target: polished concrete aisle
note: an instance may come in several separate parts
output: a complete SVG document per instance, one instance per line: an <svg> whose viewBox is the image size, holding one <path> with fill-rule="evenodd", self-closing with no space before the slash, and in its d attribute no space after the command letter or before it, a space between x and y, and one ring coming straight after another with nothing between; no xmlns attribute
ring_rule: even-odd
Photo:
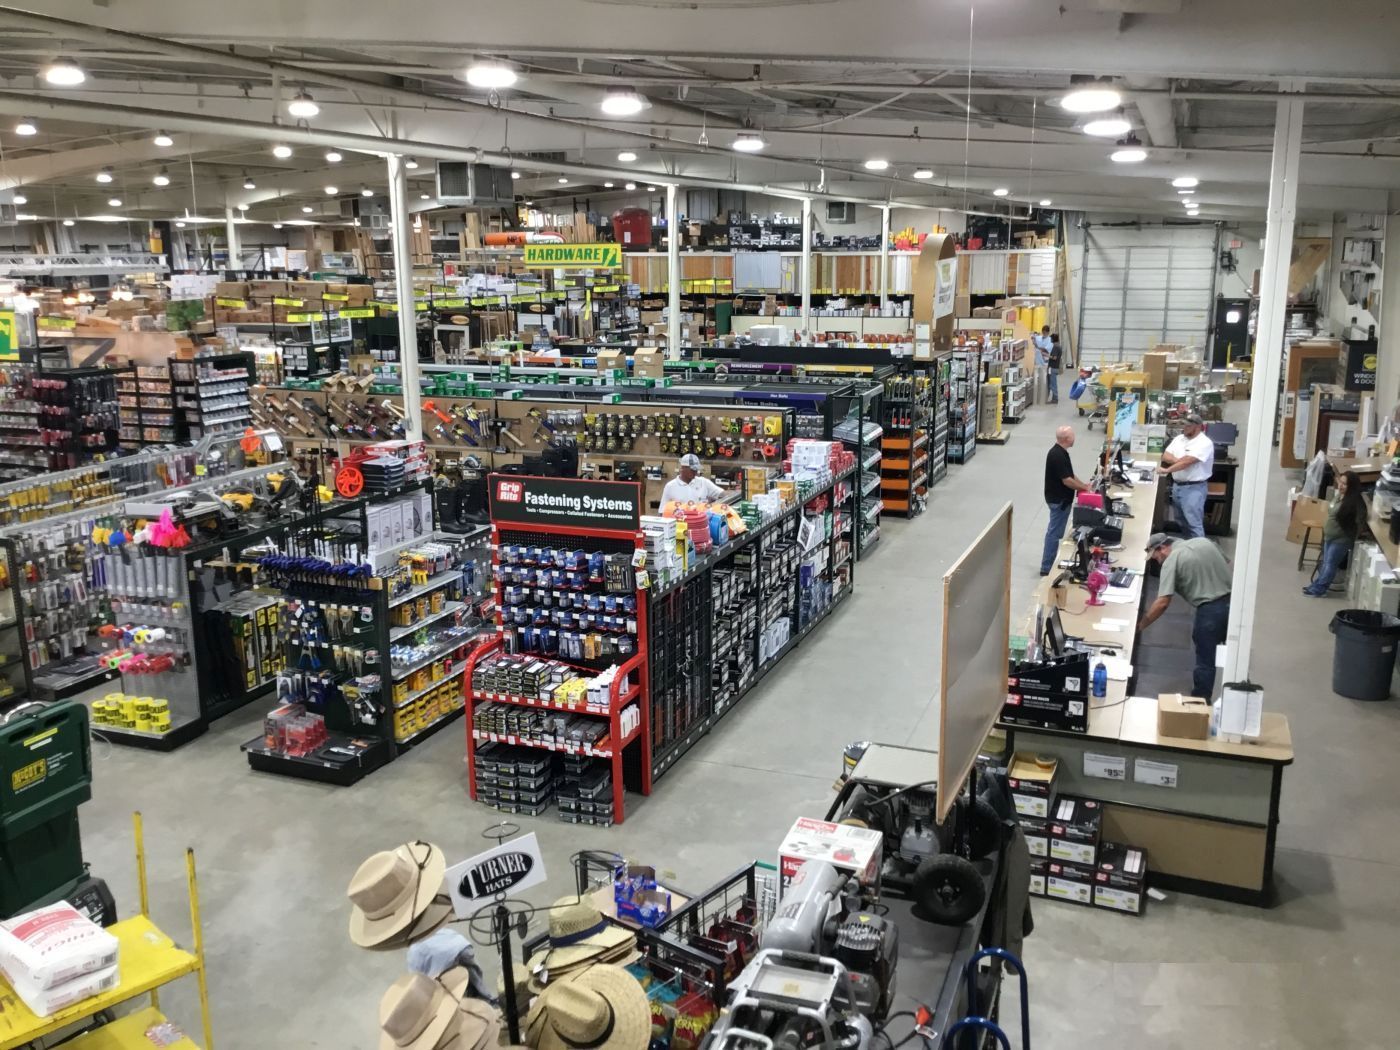
<svg viewBox="0 0 1400 1050"><path fill-rule="evenodd" d="M1289 713L1300 758L1285 777L1278 871L1282 903L1269 912L1175 895L1140 919L1037 901L1035 933L1027 942L1036 1044L1043 1049L1390 1047L1399 1010L1385 988L1400 965L1400 814L1392 803L1400 707L1343 701L1329 692L1331 639L1325 626L1338 601L1304 599L1293 548L1282 541L1286 477L1274 472L1255 668L1271 708ZM193 845L199 857L216 1040L219 1048L373 1048L379 996L404 966L401 954L356 950L347 939L346 883L364 855L419 836L436 842L455 860L487 846L481 834L497 815L466 798L461 728L454 727L349 790L251 773L237 746L259 732L261 704L171 756L95 745L96 798L82 810L86 852L95 870L110 880L124 914L136 904L128 815L139 807L146 817L155 918L181 940L189 937L181 849ZM1072 406L1037 406L1004 447L986 446L935 489L929 511L912 522L888 521L882 546L858 567L855 595L658 784L650 799L630 796L626 824L612 829L577 828L548 817L521 822L543 842L552 879L532 899L543 904L571 888L568 857L579 848L610 849L674 873L680 885L700 887L755 857L769 859L795 816L824 814L845 743L859 738L935 747L941 574L1005 500L1016 504L1015 609L1034 586L1046 514L1041 495L1043 459L1058 422L1080 423ZM1086 474L1100 435L1081 431L1075 462ZM162 1000L181 1017L194 1021L192 987ZM917 932L910 930L903 950L916 951ZM904 986L911 997L934 993Z"/></svg>

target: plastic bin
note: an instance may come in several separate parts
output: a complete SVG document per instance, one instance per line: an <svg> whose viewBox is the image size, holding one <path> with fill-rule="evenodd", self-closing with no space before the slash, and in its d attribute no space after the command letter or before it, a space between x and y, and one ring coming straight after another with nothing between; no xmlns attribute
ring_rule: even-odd
<svg viewBox="0 0 1400 1050"><path fill-rule="evenodd" d="M1328 625L1335 638L1333 677L1333 691L1341 696L1366 701L1381 701L1389 698L1396 657L1397 642L1400 638L1400 618L1379 612L1352 609L1339 611Z"/></svg>

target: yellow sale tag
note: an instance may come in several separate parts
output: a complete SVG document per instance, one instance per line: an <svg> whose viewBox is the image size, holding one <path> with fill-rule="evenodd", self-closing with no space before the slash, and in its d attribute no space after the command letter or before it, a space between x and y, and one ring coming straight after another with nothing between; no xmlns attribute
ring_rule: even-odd
<svg viewBox="0 0 1400 1050"><path fill-rule="evenodd" d="M224 298L216 298L216 306L234 309L244 309L247 305L246 301L240 299Z"/></svg>
<svg viewBox="0 0 1400 1050"><path fill-rule="evenodd" d="M323 300L333 302L348 302L350 298L349 295L341 294L326 293L322 295Z"/></svg>
<svg viewBox="0 0 1400 1050"><path fill-rule="evenodd" d="M274 305L288 307L300 307L304 305L304 301L298 298L294 299L292 298L274 297L273 301Z"/></svg>

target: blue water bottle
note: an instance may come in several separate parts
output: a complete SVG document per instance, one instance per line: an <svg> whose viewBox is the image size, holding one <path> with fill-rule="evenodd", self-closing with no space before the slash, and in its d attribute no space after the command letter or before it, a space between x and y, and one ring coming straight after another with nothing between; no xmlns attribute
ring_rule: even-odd
<svg viewBox="0 0 1400 1050"><path fill-rule="evenodd" d="M1105 664L1101 659L1095 667L1092 676L1092 695L1096 698L1102 698L1106 696L1108 673Z"/></svg>

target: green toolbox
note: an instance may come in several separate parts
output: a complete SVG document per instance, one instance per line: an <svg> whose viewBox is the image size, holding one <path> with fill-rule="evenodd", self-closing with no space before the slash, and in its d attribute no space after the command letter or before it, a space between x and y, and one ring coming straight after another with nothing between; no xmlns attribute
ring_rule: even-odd
<svg viewBox="0 0 1400 1050"><path fill-rule="evenodd" d="M83 703L66 701L41 707L19 709L0 725L0 917L9 917L82 881L86 875L82 857L77 808L91 797L92 776L88 710Z"/></svg>

